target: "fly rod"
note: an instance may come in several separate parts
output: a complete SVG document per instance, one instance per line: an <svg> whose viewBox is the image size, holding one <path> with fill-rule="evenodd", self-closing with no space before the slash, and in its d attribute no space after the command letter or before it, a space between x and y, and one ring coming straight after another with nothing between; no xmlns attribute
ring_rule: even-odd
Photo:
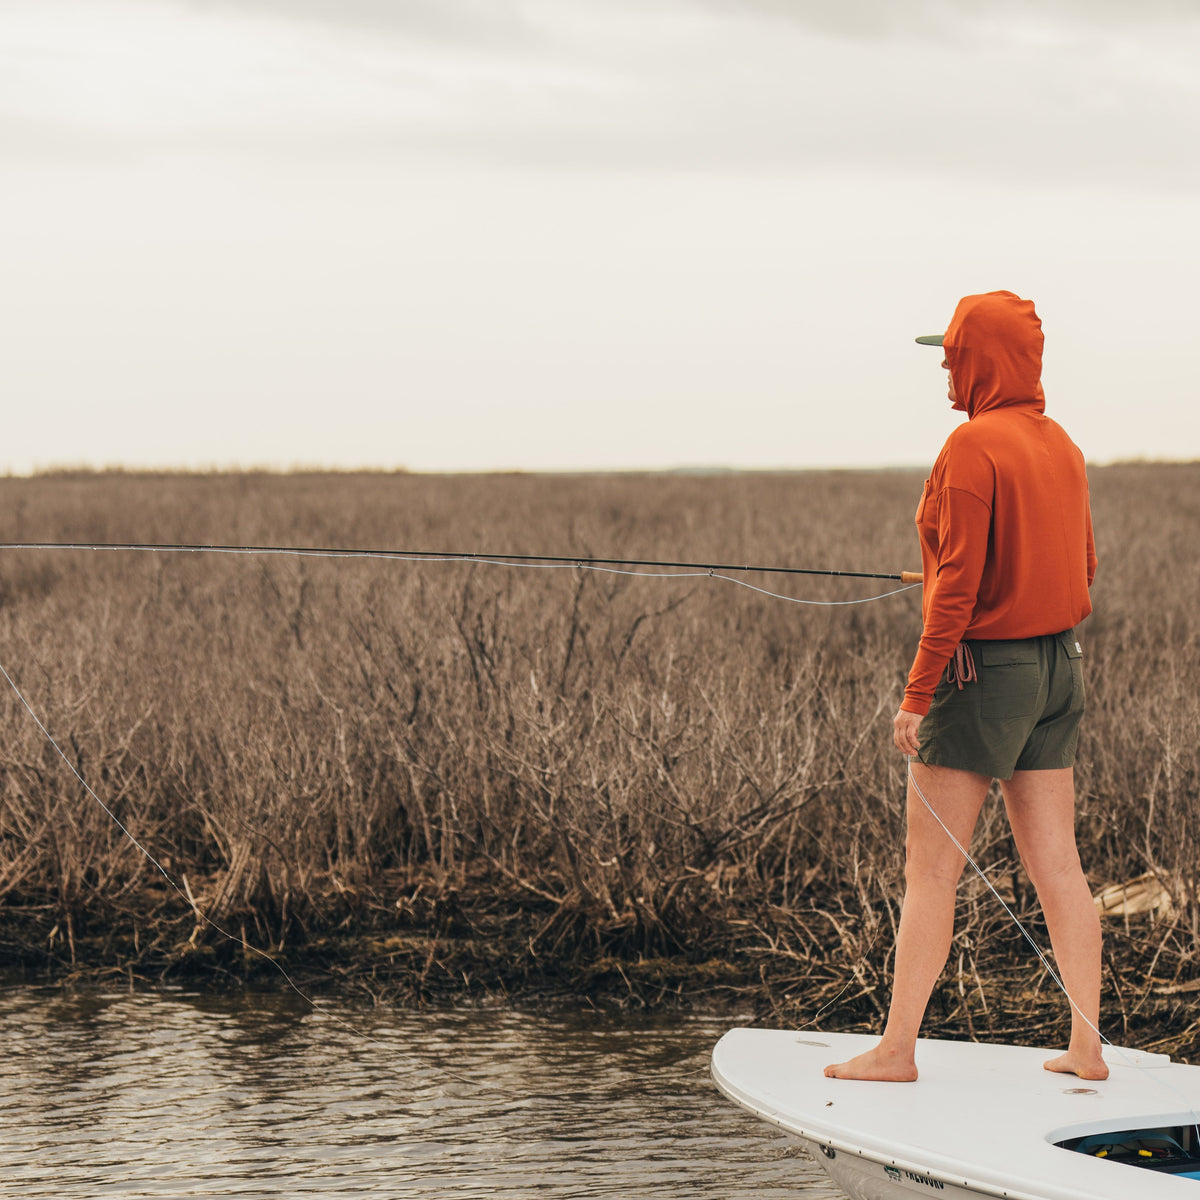
<svg viewBox="0 0 1200 1200"><path fill-rule="evenodd" d="M616 558L449 551L363 549L359 548L228 545L205 543L15 542L0 543L0 550L48 550L145 551L167 553L259 554L349 558L362 557L407 560L524 562L597 567L631 566L730 572L752 572L892 580L910 585L922 582L922 573L906 571L887 573L808 568Z"/></svg>

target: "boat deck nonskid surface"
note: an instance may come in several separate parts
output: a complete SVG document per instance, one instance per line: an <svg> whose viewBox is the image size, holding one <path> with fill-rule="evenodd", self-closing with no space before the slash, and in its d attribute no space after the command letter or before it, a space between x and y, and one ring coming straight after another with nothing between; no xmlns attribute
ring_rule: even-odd
<svg viewBox="0 0 1200 1200"><path fill-rule="evenodd" d="M825 1079L824 1065L847 1059L873 1045L876 1039L866 1035L739 1029L726 1033L713 1052L712 1072L718 1087L731 1099L768 1121L838 1153L890 1166L889 1178L903 1172L978 1194L1022 1200L1139 1200L1158 1196L1200 1199L1200 1181L1150 1171L1065 1150L1053 1143L1091 1133L1191 1124L1200 1108L1200 1068L1171 1063L1167 1056L1113 1048L1105 1050L1111 1073L1107 1081L1087 1081L1043 1070L1042 1064L1055 1050L923 1039L916 1052L920 1079L912 1085Z"/></svg>

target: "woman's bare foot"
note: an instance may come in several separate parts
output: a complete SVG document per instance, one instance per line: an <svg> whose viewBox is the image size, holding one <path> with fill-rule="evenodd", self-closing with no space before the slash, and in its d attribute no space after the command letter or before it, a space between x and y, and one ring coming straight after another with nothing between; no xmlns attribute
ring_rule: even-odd
<svg viewBox="0 0 1200 1200"><path fill-rule="evenodd" d="M1078 1052L1069 1049L1066 1053L1043 1064L1046 1070L1061 1073L1073 1074L1082 1079L1095 1081L1107 1079L1110 1070L1099 1050L1092 1052Z"/></svg>
<svg viewBox="0 0 1200 1200"><path fill-rule="evenodd" d="M903 1054L887 1051L880 1045L843 1063L828 1065L824 1071L824 1076L832 1078L893 1082L912 1082L917 1079L918 1073L912 1053Z"/></svg>

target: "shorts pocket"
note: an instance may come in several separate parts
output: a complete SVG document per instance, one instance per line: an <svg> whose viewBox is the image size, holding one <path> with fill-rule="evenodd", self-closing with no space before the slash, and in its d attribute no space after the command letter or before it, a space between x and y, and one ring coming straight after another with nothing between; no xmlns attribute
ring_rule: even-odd
<svg viewBox="0 0 1200 1200"><path fill-rule="evenodd" d="M1073 631L1069 631L1062 636L1062 644L1067 656L1071 675L1072 693L1068 712L1083 712L1085 707L1085 688L1082 663L1082 648Z"/></svg>
<svg viewBox="0 0 1200 1200"><path fill-rule="evenodd" d="M1001 720L1028 717L1036 714L1042 699L1042 673L1036 646L1026 643L1000 644L977 644L981 664L979 674L981 689L980 716L986 719Z"/></svg>

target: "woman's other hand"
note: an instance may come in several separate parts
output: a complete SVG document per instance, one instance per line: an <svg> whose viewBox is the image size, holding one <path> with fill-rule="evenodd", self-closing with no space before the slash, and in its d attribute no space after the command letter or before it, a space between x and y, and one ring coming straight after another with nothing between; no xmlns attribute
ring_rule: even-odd
<svg viewBox="0 0 1200 1200"><path fill-rule="evenodd" d="M894 719L894 743L899 750L906 755L916 755L919 749L918 730L924 716L900 709Z"/></svg>

